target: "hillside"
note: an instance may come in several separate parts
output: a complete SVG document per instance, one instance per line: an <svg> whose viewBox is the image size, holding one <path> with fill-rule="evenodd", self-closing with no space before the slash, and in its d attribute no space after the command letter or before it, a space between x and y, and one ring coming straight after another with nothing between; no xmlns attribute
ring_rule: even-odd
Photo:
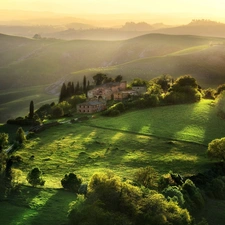
<svg viewBox="0 0 225 225"><path fill-rule="evenodd" d="M92 78L96 73L101 72L107 73L110 76L122 75L124 80L130 81L137 77L148 80L163 74L170 74L175 78L185 74L189 74L195 77L197 81L203 88L212 87L216 87L224 82L225 67L224 62L225 56L223 43L224 39L218 38L178 35L150 34L123 41L101 41L79 40L68 41L53 39L31 39L0 34L0 121L3 122L8 118L18 116L17 111L22 115L26 115L29 102L33 100L37 106L43 102L48 102L57 101L59 90L63 82L72 81L82 81L84 74L91 83ZM24 93L26 87L34 90ZM20 98L21 95L27 98Z"/></svg>
<svg viewBox="0 0 225 225"><path fill-rule="evenodd" d="M225 38L225 24L223 23L218 23L213 21L207 20L193 20L192 22L186 25L170 28L160 29L154 32L166 34L181 35L193 35L202 36L221 37Z"/></svg>
<svg viewBox="0 0 225 225"><path fill-rule="evenodd" d="M16 169L19 174L17 181L22 184L20 195L14 197L15 201L5 201L1 209L3 213L3 222L8 223L22 221L26 221L27 224L37 224L41 222L48 224L56 224L55 220L65 222L69 202L76 201L75 195L70 194L61 190L61 180L66 173L73 172L81 176L84 183L88 183L92 175L96 172L102 172L111 171L125 180L132 181L134 173L141 167L152 166L160 175L165 174L172 170L174 173L178 173L184 176L190 176L194 174L208 170L214 164L206 156L206 151L208 142L215 138L219 138L225 135L224 130L225 122L216 116L215 108L210 105L211 100L204 100L199 103L173 106L169 106L147 109L125 113L119 117L113 118L105 118L98 116L94 119L90 118L86 121L81 123L71 124L67 120L63 120L61 125L36 134L21 148L17 150L14 154L20 157L21 162L14 163L13 167ZM224 221L224 215L223 210L224 204L224 200L207 199L206 206L200 213L197 209L196 215L206 218L210 225L217 224L222 225ZM38 166L43 172L43 176L46 181L44 188L31 188L25 179L27 174L34 166ZM47 216L51 212L58 212L56 217L51 217ZM0 126L1 131L7 128L3 126ZM11 215L13 208L15 213ZM60 203L61 211L58 207Z"/></svg>
<svg viewBox="0 0 225 225"><path fill-rule="evenodd" d="M157 76L163 71L151 70L149 66L139 70L137 64L143 62L135 60L146 58L160 57L180 51L191 48L204 45L208 45L212 42L221 42L223 39L188 36L177 36L154 34L150 34L123 41L96 41L80 40L66 41L51 39L42 39L38 40L15 37L4 35L0 35L0 89L15 88L27 86L32 86L52 83L74 72L86 69L95 68L100 71L104 68L111 66L116 66L123 67L122 63L128 63L136 68L135 72L138 77L149 79L153 76ZM183 74L187 72L174 65L174 70L166 71L166 67L163 72L174 74ZM206 66L201 64L195 67L195 75ZM223 51L215 51L218 57L223 57ZM122 74L125 80L130 80L128 73ZM186 58L179 57L180 63L186 63ZM216 69L211 76L217 75L221 71ZM201 60L202 54L196 56L196 60ZM210 57L211 52L205 52L207 57ZM189 62L191 68L193 62Z"/></svg>

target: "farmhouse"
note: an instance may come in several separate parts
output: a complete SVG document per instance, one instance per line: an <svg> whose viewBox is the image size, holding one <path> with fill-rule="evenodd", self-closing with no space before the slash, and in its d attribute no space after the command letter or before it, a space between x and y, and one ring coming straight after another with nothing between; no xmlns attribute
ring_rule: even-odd
<svg viewBox="0 0 225 225"><path fill-rule="evenodd" d="M134 91L139 95L145 93L147 91L147 87L145 86L133 86L132 89Z"/></svg>
<svg viewBox="0 0 225 225"><path fill-rule="evenodd" d="M136 96L138 95L136 91L130 90L125 90L127 91L122 91L114 93L113 95L113 99L115 100L122 101L124 99L126 99L132 96Z"/></svg>
<svg viewBox="0 0 225 225"><path fill-rule="evenodd" d="M87 101L83 103L77 104L77 112L82 113L92 113L99 112L105 109L106 109L106 102L95 100L91 100L93 101Z"/></svg>
<svg viewBox="0 0 225 225"><path fill-rule="evenodd" d="M121 82L112 82L101 85L98 86L93 89L89 90L87 94L87 101L83 103L77 105L77 112L82 113L93 113L102 111L107 108L106 107L106 102L113 99L119 101L123 101L121 100L126 99L132 96L136 96L146 92L146 87L138 86L133 87L131 91L127 89L127 84L126 80Z"/></svg>
<svg viewBox="0 0 225 225"><path fill-rule="evenodd" d="M118 92L126 90L127 83L125 82L127 81L122 81L124 82L112 82L108 83L98 86L97 87L93 89L88 91L87 96L90 99L99 99L101 98L105 100L111 100L113 96L113 94Z"/></svg>

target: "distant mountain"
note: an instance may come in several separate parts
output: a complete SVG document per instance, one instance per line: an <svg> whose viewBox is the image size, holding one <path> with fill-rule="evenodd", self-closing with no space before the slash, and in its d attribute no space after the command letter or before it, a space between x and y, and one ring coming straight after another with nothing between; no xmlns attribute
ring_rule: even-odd
<svg viewBox="0 0 225 225"><path fill-rule="evenodd" d="M65 25L66 28L68 29L81 30L94 29L95 27L95 26L87 24L74 22L75 23L70 23Z"/></svg>
<svg viewBox="0 0 225 225"><path fill-rule="evenodd" d="M144 22L137 23L131 22L127 22L121 29L121 30L130 31L149 31L153 30L153 27L151 25Z"/></svg>
<svg viewBox="0 0 225 225"><path fill-rule="evenodd" d="M156 30L153 32L166 34L185 35L195 35L202 36L221 37L225 37L225 24L216 22L215 21L205 20L192 20L192 22L186 25L181 26L177 27L162 29Z"/></svg>

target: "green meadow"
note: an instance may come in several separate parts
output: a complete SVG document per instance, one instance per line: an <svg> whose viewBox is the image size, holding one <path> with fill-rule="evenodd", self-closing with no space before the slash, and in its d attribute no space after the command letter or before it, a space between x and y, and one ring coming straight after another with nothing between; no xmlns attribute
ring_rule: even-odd
<svg viewBox="0 0 225 225"><path fill-rule="evenodd" d="M10 118L16 118L20 116L24 116L28 114L30 101L33 100L35 105L35 109L36 109L43 105L47 103L50 104L51 102L58 101L58 96L53 95L51 94L47 94L46 89L49 86L43 85L39 86L35 86L24 88L14 89L4 90L0 91L0 101L1 99L0 108L0 124L1 122L5 122Z"/></svg>
<svg viewBox="0 0 225 225"><path fill-rule="evenodd" d="M112 170L125 179L131 179L136 169L142 166L152 165L160 174L167 173L170 169L185 175L196 174L199 170L203 170L211 163L206 156L207 145L212 139L225 137L225 121L221 120L217 115L214 107L209 100L204 100L199 103L192 104L160 107L129 112L125 113L118 117L110 118L103 117L91 118L87 121L79 123L72 124L66 121L60 125L35 135L35 137L27 142L25 147L15 152L22 157L23 163L19 164L17 168L21 170L20 182L26 184L26 175L32 167L38 166L44 171L46 179L46 187L53 187L57 188L61 187L60 181L65 174L69 172L74 172L80 174L87 183L94 172L103 171L106 169ZM35 160L29 160L33 154Z"/></svg>
<svg viewBox="0 0 225 225"><path fill-rule="evenodd" d="M14 154L21 156L22 162L14 164L17 182L22 184L21 193L0 205L0 209L4 216L0 219L6 224L62 224L66 222L66 215L72 201L76 201L76 195L62 191L61 180L66 173L73 172L80 175L83 179L83 183L88 183L92 175L96 172L112 171L124 180L132 181L134 173L141 167L152 165L160 175L173 171L186 177L207 170L213 162L208 159L206 155L207 145L211 140L225 136L225 121L217 117L215 108L210 100L202 100L200 103L159 107L127 112L118 117L110 118L97 115L94 119L89 115L89 120L72 124L66 118L61 120L61 124L36 134L33 138L29 139L23 148L17 150ZM31 188L26 179L26 174L34 167L39 167L43 172L43 177L46 181L44 188ZM205 216L210 222L217 214L217 224L223 224L224 216L221 211L216 210L216 206L224 207L224 201L212 201L206 205L210 213L201 212L198 216ZM1 129L7 129L15 132L16 127L2 124ZM55 216L49 216L50 211Z"/></svg>

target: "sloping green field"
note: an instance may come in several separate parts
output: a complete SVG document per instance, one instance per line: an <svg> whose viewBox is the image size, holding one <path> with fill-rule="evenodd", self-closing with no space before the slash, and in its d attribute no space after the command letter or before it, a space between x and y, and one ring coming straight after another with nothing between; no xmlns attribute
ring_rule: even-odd
<svg viewBox="0 0 225 225"><path fill-rule="evenodd" d="M84 122L72 124L67 119L61 120L62 124L44 131L36 134L33 138L27 141L25 147L16 151L14 155L19 155L22 159L22 163L15 163L14 168L17 172L18 176L17 178L19 183L27 185L26 176L29 171L34 167L38 166L43 172L43 177L46 181L44 189L30 189L25 185L22 191L22 195L17 198L17 202L3 203L1 210L4 214L3 220L5 224L37 224L41 223L50 224L54 224L57 220L60 224L67 220L65 219L66 212L69 208L69 202L75 201L76 197L59 190L62 187L60 182L66 173L73 172L82 176L84 184L89 182L91 176L96 172L103 172L110 170L125 180L132 180L135 172L138 168L146 166L153 166L159 174L165 174L171 170L176 173L179 173L185 176L192 175L204 171L209 168L212 163L206 156L207 144L213 139L225 136L225 122L217 117L215 109L210 100L203 100L199 103L193 104L159 107L124 113L118 117L110 118L97 116ZM217 222L221 225L224 217L220 209L218 216ZM201 215L205 217L211 221L214 215L205 213ZM220 205L224 205L224 203L215 201L213 206ZM58 215L54 218L48 216L50 212ZM13 210L15 212L13 217L9 217ZM60 213L56 212L61 209Z"/></svg>
<svg viewBox="0 0 225 225"><path fill-rule="evenodd" d="M153 135L162 138L168 138L185 141L197 143L207 145L211 140L225 136L225 121L219 118L216 114L216 110L212 103L212 101L208 100L203 100L199 103L159 107L130 112L122 115L117 118L101 118L90 121L90 125L99 126L110 129L115 129L134 132L149 135Z"/></svg>
<svg viewBox="0 0 225 225"><path fill-rule="evenodd" d="M60 181L65 173L72 172L79 173L87 181L94 172L110 169L122 177L131 179L136 168L142 166L153 165L161 174L167 172L172 169L183 174L193 174L207 167L210 162L206 156L207 145L212 139L225 137L225 122L217 117L215 109L209 100L204 100L199 103L193 104L160 107L130 112L114 118L98 117L81 123L71 124L67 122L36 135L34 139L28 141L25 148L17 152L23 159L24 163L18 165L18 169L22 170L21 182L26 184L25 177L32 167L37 166L44 170L47 179L46 186L51 187L60 187ZM35 159L29 160L33 154Z"/></svg>
<svg viewBox="0 0 225 225"><path fill-rule="evenodd" d="M45 88L48 86L45 85L41 86L36 86L24 88L17 89L13 89L0 91L0 123L6 122L8 119L12 118L16 118L20 116L24 117L24 116L28 114L30 101L32 101L33 100L35 105L35 109L37 109L41 106L47 103L49 104L52 102L57 102L58 100L58 96L52 95L46 93Z"/></svg>

